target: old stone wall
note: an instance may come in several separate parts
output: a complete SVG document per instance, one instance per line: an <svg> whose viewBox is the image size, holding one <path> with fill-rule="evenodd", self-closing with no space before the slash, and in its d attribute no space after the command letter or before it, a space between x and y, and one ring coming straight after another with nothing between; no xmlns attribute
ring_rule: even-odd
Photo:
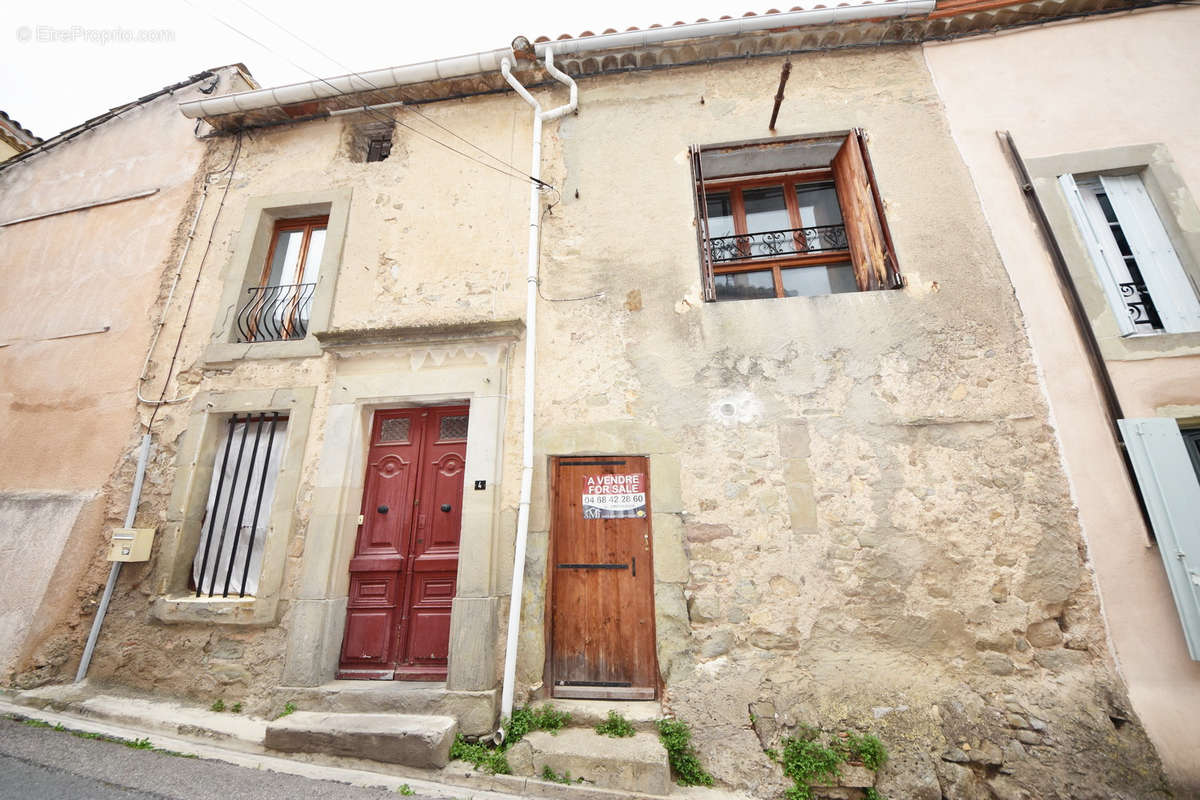
<svg viewBox="0 0 1200 800"><path fill-rule="evenodd" d="M899 291L701 304L687 146L763 138L782 59L624 76L581 86L581 112L559 124L550 150L563 200L546 219L541 289L547 298L601 297L543 304L540 361L539 431L545 456L572 439L559 433L589 427L605 452L645 453L678 467L679 507L655 514L656 569L669 565L673 529L682 528L686 576L658 575L659 656L668 707L696 728L699 748L720 782L768 793L782 779L762 750L799 725L876 731L894 753L880 788L895 797L1158 796L1163 787L1154 754L1128 708L1110 659L1091 574L1016 303L918 50L889 49L796 57L778 127L780 136L864 127L907 288ZM541 677L541 608L533 600L521 672L531 684ZM656 447L634 425L667 441Z"/></svg>

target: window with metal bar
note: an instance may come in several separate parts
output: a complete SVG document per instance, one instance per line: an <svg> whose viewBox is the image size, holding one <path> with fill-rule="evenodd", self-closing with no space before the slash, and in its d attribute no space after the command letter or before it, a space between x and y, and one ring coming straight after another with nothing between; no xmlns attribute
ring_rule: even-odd
<svg viewBox="0 0 1200 800"><path fill-rule="evenodd" d="M857 130L841 135L692 147L692 163L705 293L706 299L720 301L819 295L902 286L867 151L864 132Z"/></svg>
<svg viewBox="0 0 1200 800"><path fill-rule="evenodd" d="M193 562L192 583L197 597L253 596L257 590L271 506L286 439L287 416L276 412L259 412L246 415L231 415L217 449L200 538Z"/></svg>
<svg viewBox="0 0 1200 800"><path fill-rule="evenodd" d="M247 298L237 314L238 340L244 342L255 342L303 339L307 334L317 275L323 252L328 222L327 216L280 220L276 223L266 261L258 285L247 289Z"/></svg>
<svg viewBox="0 0 1200 800"><path fill-rule="evenodd" d="M1139 174L1101 174L1087 177L1065 174L1058 179L1120 330L1122 336L1200 331L1200 300Z"/></svg>

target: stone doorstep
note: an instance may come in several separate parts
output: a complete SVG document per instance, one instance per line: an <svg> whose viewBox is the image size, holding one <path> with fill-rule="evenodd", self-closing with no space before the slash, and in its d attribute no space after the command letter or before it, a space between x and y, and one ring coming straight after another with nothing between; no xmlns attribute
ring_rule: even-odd
<svg viewBox="0 0 1200 800"><path fill-rule="evenodd" d="M272 690L272 706L282 708L289 702L302 711L337 713L390 713L454 717L458 721L459 732L469 736L484 736L493 732L498 698L496 691L448 691L442 682L337 680L315 687L278 687Z"/></svg>
<svg viewBox="0 0 1200 800"><path fill-rule="evenodd" d="M609 711L615 711L632 724L634 728L640 731L656 731L656 721L664 716L661 703L657 701L630 701L563 699L550 699L530 703L531 707L537 708L548 704L557 710L571 713L571 720L568 727L582 727L593 728L607 719Z"/></svg>
<svg viewBox="0 0 1200 800"><path fill-rule="evenodd" d="M555 734L542 731L532 732L508 751L509 763L515 774L539 778L546 766L559 775L569 774L572 780L582 779L586 783L597 787L647 795L662 796L669 794L672 786L667 756L656 734L641 731L628 738L614 738L602 736L587 728L567 728Z"/></svg>
<svg viewBox="0 0 1200 800"><path fill-rule="evenodd" d="M451 717L386 713L332 713L299 711L266 724L264 743L268 749L286 752L318 753L399 764L412 767L439 769L449 762L449 751L457 729L457 721Z"/></svg>

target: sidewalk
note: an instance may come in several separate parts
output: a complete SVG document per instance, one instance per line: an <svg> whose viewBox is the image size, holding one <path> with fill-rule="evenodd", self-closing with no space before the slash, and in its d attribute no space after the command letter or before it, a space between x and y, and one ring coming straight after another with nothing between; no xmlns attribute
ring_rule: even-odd
<svg viewBox="0 0 1200 800"><path fill-rule="evenodd" d="M459 761L440 769L423 769L360 759L309 753L285 754L267 750L263 743L268 720L228 712L220 713L183 704L97 691L86 684L53 686L19 692L0 692L0 713L33 719L75 730L132 740L147 738L154 747L243 766L322 780L331 780L364 787L383 787L394 791L406 784L418 794L467 800L513 800L520 797L540 797L552 800L662 800L662 796L624 792L583 785L565 785L522 776L484 774ZM672 786L669 797L679 800L744 800L744 795L718 790Z"/></svg>

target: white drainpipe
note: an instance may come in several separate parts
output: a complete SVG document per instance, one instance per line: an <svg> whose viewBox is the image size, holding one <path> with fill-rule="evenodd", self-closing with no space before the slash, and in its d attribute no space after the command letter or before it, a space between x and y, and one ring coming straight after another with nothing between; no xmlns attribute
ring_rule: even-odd
<svg viewBox="0 0 1200 800"><path fill-rule="evenodd" d="M544 112L539 103L511 73L511 61L507 58L501 59L501 71L508 83L533 108L533 121L530 208L527 273L526 338L524 373L522 474L503 679L501 718L510 718L512 712L517 648L522 604L523 578L529 523L534 459L533 436L535 372L536 328L541 209L540 190L542 125L544 121L556 120L577 109L577 84L554 65L552 49L545 48L545 66L550 75L570 89L569 103ZM502 726L496 733L497 742L502 742L504 734Z"/></svg>

